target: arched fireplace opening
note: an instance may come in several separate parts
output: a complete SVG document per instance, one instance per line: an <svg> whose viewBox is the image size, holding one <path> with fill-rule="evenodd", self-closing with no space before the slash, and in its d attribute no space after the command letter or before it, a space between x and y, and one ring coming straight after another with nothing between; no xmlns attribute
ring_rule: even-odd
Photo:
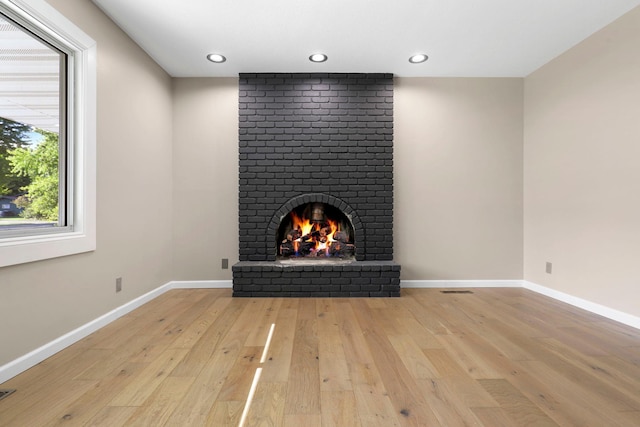
<svg viewBox="0 0 640 427"><path fill-rule="evenodd" d="M277 231L277 259L352 259L355 254L355 233L351 219L338 208L327 203L319 202L310 202L298 206L290 211L281 221Z"/></svg>

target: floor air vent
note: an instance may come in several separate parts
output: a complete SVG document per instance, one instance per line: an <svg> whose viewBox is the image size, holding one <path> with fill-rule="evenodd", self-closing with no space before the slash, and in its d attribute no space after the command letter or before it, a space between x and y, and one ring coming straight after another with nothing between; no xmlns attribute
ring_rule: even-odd
<svg viewBox="0 0 640 427"><path fill-rule="evenodd" d="M442 290L441 293L448 294L472 294L473 292L469 290Z"/></svg>
<svg viewBox="0 0 640 427"><path fill-rule="evenodd" d="M1 400L16 391L15 389L2 389L4 390L0 390L0 400Z"/></svg>

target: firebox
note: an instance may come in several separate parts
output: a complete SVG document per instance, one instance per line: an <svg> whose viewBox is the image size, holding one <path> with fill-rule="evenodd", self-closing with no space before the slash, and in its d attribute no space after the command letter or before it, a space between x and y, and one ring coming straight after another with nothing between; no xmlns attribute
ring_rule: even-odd
<svg viewBox="0 0 640 427"><path fill-rule="evenodd" d="M233 266L233 296L400 296L400 266L393 261L393 76L389 74L239 74L239 263Z"/></svg>
<svg viewBox="0 0 640 427"><path fill-rule="evenodd" d="M281 222L277 235L277 258L282 259L298 259L302 258L313 259L352 259L355 253L354 237L353 228L349 219L338 209L330 205L319 202L305 204L291 211Z"/></svg>

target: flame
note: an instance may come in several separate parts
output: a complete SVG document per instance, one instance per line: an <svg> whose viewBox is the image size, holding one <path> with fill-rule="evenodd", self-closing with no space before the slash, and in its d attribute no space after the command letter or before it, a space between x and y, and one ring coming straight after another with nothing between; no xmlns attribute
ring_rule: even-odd
<svg viewBox="0 0 640 427"><path fill-rule="evenodd" d="M298 229L303 237L309 234L313 231L314 226L317 226L317 224L312 222L308 218L304 219L296 215L294 211L291 214L293 226L294 229Z"/></svg>
<svg viewBox="0 0 640 427"><path fill-rule="evenodd" d="M315 241L315 252L324 251L328 254L331 242L335 242L334 236L336 232L340 230L339 222L329 219L323 224L313 222L308 218L301 218L295 212L291 212L292 228L300 231L302 237L308 236L314 232L321 232L323 225L330 227L330 232L326 234L326 239L323 241L309 237L306 242ZM295 251L297 252L301 238L294 242Z"/></svg>

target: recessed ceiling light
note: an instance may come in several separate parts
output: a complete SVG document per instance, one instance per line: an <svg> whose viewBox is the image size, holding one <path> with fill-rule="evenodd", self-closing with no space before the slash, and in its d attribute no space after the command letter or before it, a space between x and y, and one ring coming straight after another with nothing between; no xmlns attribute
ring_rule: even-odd
<svg viewBox="0 0 640 427"><path fill-rule="evenodd" d="M220 54L213 53L208 55L207 54L207 59L212 62L217 63L222 63L226 61L226 57Z"/></svg>
<svg viewBox="0 0 640 427"><path fill-rule="evenodd" d="M310 61L319 63L320 62L324 62L328 59L327 55L321 53L318 53L311 55L309 58Z"/></svg>
<svg viewBox="0 0 640 427"><path fill-rule="evenodd" d="M415 55L414 55L409 58L409 62L415 64L425 62L428 58L429 57L425 54L417 54Z"/></svg>

